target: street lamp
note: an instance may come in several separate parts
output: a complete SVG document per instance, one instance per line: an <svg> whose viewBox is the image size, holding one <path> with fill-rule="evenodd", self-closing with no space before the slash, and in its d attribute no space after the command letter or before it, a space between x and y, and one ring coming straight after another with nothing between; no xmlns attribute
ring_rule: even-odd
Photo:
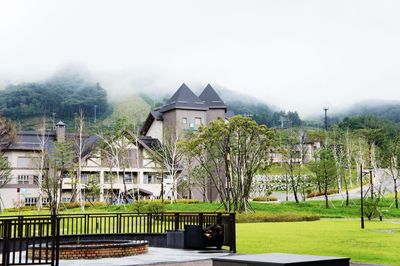
<svg viewBox="0 0 400 266"><path fill-rule="evenodd" d="M370 174L372 178L372 170L370 169L367 171L363 171L363 167L361 163L360 168L360 179L361 187L360 191L361 205L361 229L364 229L364 214L363 197L364 199L363 190L363 177L368 174Z"/></svg>

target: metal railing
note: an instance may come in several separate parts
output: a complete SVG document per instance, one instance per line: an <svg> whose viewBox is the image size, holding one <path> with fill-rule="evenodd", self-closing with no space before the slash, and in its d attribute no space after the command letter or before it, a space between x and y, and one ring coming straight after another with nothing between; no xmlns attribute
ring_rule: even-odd
<svg viewBox="0 0 400 266"><path fill-rule="evenodd" d="M3 236L5 231L11 237L17 239L36 237L43 239L50 239L48 233L52 226L47 222L57 218L58 223L56 227L59 236L89 235L108 234L161 234L165 233L169 230L175 230L184 229L184 225L199 225L203 227L213 224L217 224L222 226L224 234L224 245L229 247L230 252L236 252L236 234L235 213L190 213L176 212L174 213L167 212L163 213L98 213L76 214L61 214L56 217L45 215L6 216L0 217L0 236ZM7 227L10 222L12 224L11 229ZM5 241L4 237L2 242L4 246Z"/></svg>
<svg viewBox="0 0 400 266"><path fill-rule="evenodd" d="M54 216L52 217L31 217L27 218L23 217L12 217L0 220L0 237L1 265L5 266L14 265L48 265L57 266L58 262L59 240L60 236L59 232L60 218Z"/></svg>

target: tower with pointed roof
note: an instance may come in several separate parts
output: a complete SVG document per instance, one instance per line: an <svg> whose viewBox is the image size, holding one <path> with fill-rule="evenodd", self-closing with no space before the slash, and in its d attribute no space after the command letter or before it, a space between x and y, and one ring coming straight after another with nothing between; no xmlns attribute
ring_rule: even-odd
<svg viewBox="0 0 400 266"><path fill-rule="evenodd" d="M163 106L156 108L150 112L140 133L145 136L150 136L158 139L162 142L166 134L172 134L179 135L188 130L195 130L201 125L206 124L218 118L224 118L226 113L227 108L225 104L209 83L198 97L184 82L167 102Z"/></svg>

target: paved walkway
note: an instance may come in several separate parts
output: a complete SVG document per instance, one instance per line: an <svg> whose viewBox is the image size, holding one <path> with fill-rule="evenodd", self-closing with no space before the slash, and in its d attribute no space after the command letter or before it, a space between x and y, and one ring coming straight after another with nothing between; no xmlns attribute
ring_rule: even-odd
<svg viewBox="0 0 400 266"><path fill-rule="evenodd" d="M126 257L114 258L107 258L95 260L60 260L60 266L120 266L143 265L152 265L183 266L212 266L212 258L224 256L232 256L227 251L223 252L219 251L199 251L175 249L161 248L150 247L147 254ZM377 265L355 263L351 263L351 266L379 266Z"/></svg>
<svg viewBox="0 0 400 266"><path fill-rule="evenodd" d="M106 258L94 260L60 260L60 266L119 266L142 265L160 265L164 264L171 265L191 265L200 266L211 265L211 258L229 255L231 254L226 251L199 251L175 249L150 247L148 253L142 255L114 258Z"/></svg>

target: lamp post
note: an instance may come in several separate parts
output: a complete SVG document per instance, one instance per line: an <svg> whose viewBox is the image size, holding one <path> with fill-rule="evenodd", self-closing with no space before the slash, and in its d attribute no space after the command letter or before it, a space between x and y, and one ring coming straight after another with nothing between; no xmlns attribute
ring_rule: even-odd
<svg viewBox="0 0 400 266"><path fill-rule="evenodd" d="M363 171L363 167L361 163L360 165L360 179L361 187L360 191L361 207L360 206L361 212L361 229L364 229L364 211L363 200L364 196L363 191L363 178L366 174L370 173L372 176L372 170L367 171Z"/></svg>

